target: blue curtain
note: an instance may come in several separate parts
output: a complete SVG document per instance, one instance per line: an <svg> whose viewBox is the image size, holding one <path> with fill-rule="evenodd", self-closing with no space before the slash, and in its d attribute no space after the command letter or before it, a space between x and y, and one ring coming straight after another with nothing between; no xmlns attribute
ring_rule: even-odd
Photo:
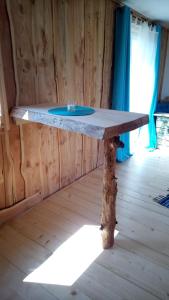
<svg viewBox="0 0 169 300"><path fill-rule="evenodd" d="M155 149L157 146L156 130L154 118L154 113L156 109L158 96L158 91L159 73L160 58L161 40L161 26L157 25L159 26L156 26L156 29L158 33L157 48L156 54L155 69L155 80L154 91L153 95L152 102L149 115L149 126L148 124L149 132L149 148Z"/></svg>
<svg viewBox="0 0 169 300"><path fill-rule="evenodd" d="M117 8L116 13L115 29L114 52L114 62L112 78L112 109L124 111L129 111L129 99L130 91L129 93L130 81L130 8L125 6L120 8ZM122 150L121 148L117 150L117 161L122 162L130 157L129 140L129 133L125 133L120 136L121 142L122 140L125 146Z"/></svg>

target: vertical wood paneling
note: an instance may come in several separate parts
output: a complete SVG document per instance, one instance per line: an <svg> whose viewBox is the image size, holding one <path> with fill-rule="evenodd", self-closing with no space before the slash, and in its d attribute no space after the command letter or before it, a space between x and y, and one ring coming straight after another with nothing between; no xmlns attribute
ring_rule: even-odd
<svg viewBox="0 0 169 300"><path fill-rule="evenodd" d="M110 97L110 88L111 76L112 66L113 46L114 29L115 15L115 8L118 6L110 0L106 0L105 22L105 26L104 47L103 69L102 78L102 86L101 105L99 105L103 108L111 108Z"/></svg>
<svg viewBox="0 0 169 300"><path fill-rule="evenodd" d="M54 39L55 66L58 97L58 102L61 104L67 104L68 99L72 99L79 104L83 103L83 71L84 49L84 1L72 0L67 1L53 1L53 17ZM82 136L77 134L72 133L59 130L60 176L61 176L60 180L61 186L64 186L82 175Z"/></svg>
<svg viewBox="0 0 169 300"><path fill-rule="evenodd" d="M86 174L92 170L96 168L97 164L98 148L99 142L97 140L90 138L86 136L83 136L83 174Z"/></svg>
<svg viewBox="0 0 169 300"><path fill-rule="evenodd" d="M4 172L5 190L6 199L5 204L6 207L8 207L12 205L16 202L16 196L15 189L16 187L14 175L14 169L13 162L11 154L10 144L9 139L9 132L5 131L2 135L2 148L3 154Z"/></svg>
<svg viewBox="0 0 169 300"><path fill-rule="evenodd" d="M96 1L85 0L85 42L84 65L84 103L89 106L100 107L101 102L102 86L103 55L104 51L105 17L105 1L100 0ZM97 166L98 141L87 137L83 137L83 172L86 173Z"/></svg>
<svg viewBox="0 0 169 300"><path fill-rule="evenodd" d="M1 44L0 45L0 127L3 127L5 131L6 130L9 130L9 118L8 111L7 100L5 84L4 71L4 65L2 57Z"/></svg>
<svg viewBox="0 0 169 300"><path fill-rule="evenodd" d="M4 170L3 161L4 163L3 158L2 145L2 141L1 136L0 134L0 209L5 207L5 192L4 177Z"/></svg>
<svg viewBox="0 0 169 300"><path fill-rule="evenodd" d="M96 0L92 1L88 0L85 0L85 37L84 72L84 104L89 105L96 107L100 107L101 100L102 84L102 73L103 63L104 41L105 17L105 1L101 0Z"/></svg>
<svg viewBox="0 0 169 300"><path fill-rule="evenodd" d="M60 105L67 104L68 99L73 99L75 103L89 105L96 107L107 107L109 98L109 85L112 61L112 42L113 36L114 6L111 0L18 0L14 1L6 0L9 14L12 39L13 54L17 92L16 104L23 105L47 102L59 103ZM102 162L102 146L96 140L76 134L36 124L28 125L12 125L9 133L2 137L2 149L0 149L0 157L3 157L3 162L0 166L0 191L4 191L6 198L0 199L0 207L4 207L4 199L6 207L39 192L45 197L90 171Z"/></svg>
<svg viewBox="0 0 169 300"><path fill-rule="evenodd" d="M83 103L83 71L84 49L84 0L68 0L58 1L53 0L53 19L54 41L54 51L55 59L56 77L58 92L58 102L63 104L67 104L67 100L72 99L77 103Z"/></svg>
<svg viewBox="0 0 169 300"><path fill-rule="evenodd" d="M44 126L42 126L41 131L41 157L42 171L41 169L42 175L42 191L44 198L48 195L53 193L60 188L59 176L60 174L59 158L58 139L58 130L55 128Z"/></svg>
<svg viewBox="0 0 169 300"><path fill-rule="evenodd" d="M37 102L39 103L48 102L52 102L57 103L56 90L56 86L54 72L54 59L53 38L52 9L52 5L50 0L36 0L33 5L32 12L32 36L33 46L35 58L36 78L35 77L36 82L36 86Z"/></svg>
<svg viewBox="0 0 169 300"><path fill-rule="evenodd" d="M110 89L111 75L112 67L113 47L114 26L115 16L114 12L117 5L110 0L106 0L105 21L105 25L104 48L103 63L102 82L102 86L101 105L99 105L103 108L111 108ZM103 162L103 156L104 146L102 141L99 141L98 149L98 153L97 166L100 166Z"/></svg>
<svg viewBox="0 0 169 300"><path fill-rule="evenodd" d="M13 176L15 180L15 184L16 202L23 200L25 197L25 188L24 181L23 177L21 173L21 144L19 127L14 125L15 124L10 124L9 138L9 142L11 154L11 158L13 163Z"/></svg>
<svg viewBox="0 0 169 300"><path fill-rule="evenodd" d="M11 32L12 36L13 48L13 54L15 69L15 75L17 86L17 94L16 105L25 105L30 104L37 103L36 78L36 74L35 51L33 41L33 17L34 1L27 1L18 0L14 1L6 0L8 8L8 12L10 19Z"/></svg>
<svg viewBox="0 0 169 300"><path fill-rule="evenodd" d="M60 159L60 183L62 187L72 182L77 178L79 178L82 174L82 169L81 171L82 165L82 136L79 134L74 134L71 132L64 131L64 132L59 131L59 139Z"/></svg>
<svg viewBox="0 0 169 300"><path fill-rule="evenodd" d="M5 2L5 0L1 0L0 3L0 41L3 59L3 64L5 81L6 91L8 102L8 107L9 109L13 106L15 105L15 97L16 91L15 84L14 71L12 57L12 46L11 42L10 29L8 17Z"/></svg>
<svg viewBox="0 0 169 300"><path fill-rule="evenodd" d="M21 170L25 183L25 198L26 198L37 193L42 191L42 182L41 161L41 153L40 149L41 137L41 125L37 124L30 124L26 125L20 125L21 145Z"/></svg>
<svg viewBox="0 0 169 300"><path fill-rule="evenodd" d="M11 59L9 29L9 24L7 18L7 13L5 7L5 2L2 0L0 3L0 64L0 111L1 111L3 130L1 127L0 132L1 136L0 137L0 208L8 207L12 205L16 200L14 179L13 178L13 164L10 150L9 137L9 128L8 107L8 103L10 107L13 99L13 75L10 79L11 71L11 66L12 68ZM7 86L11 90L6 91ZM7 98L9 101L7 103Z"/></svg>
<svg viewBox="0 0 169 300"><path fill-rule="evenodd" d="M64 104L66 104L67 99L66 94L67 85L66 70L66 42L65 21L65 17L66 19L65 13L66 5L65 1L58 1L52 0L53 18L53 24L54 54L55 76L57 87L58 102ZM68 97L71 97L70 93Z"/></svg>

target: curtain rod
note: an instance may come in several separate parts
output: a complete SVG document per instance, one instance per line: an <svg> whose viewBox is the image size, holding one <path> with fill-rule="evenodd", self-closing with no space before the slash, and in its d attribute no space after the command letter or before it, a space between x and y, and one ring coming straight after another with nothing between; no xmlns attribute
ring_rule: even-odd
<svg viewBox="0 0 169 300"><path fill-rule="evenodd" d="M153 20L149 18L142 14L130 7L131 11L131 13L141 19L145 19L143 20L150 22L148 21L153 22ZM122 0L112 0L112 2L114 2L117 6L121 7L126 5L125 4Z"/></svg>
<svg viewBox="0 0 169 300"><path fill-rule="evenodd" d="M132 15L134 15L143 20L145 20L146 21L151 23L149 24L157 25L157 22L158 21L155 21L143 15L137 11L131 8L130 7ZM111 0L113 4L114 3L117 7L121 7L125 5L123 0ZM158 23L159 24L161 25L163 29L167 30L169 33L169 28L167 24L159 22Z"/></svg>
<svg viewBox="0 0 169 300"><path fill-rule="evenodd" d="M148 18L142 15L136 11L132 9L131 8L131 13L133 18L136 18L140 21L144 21L148 22L148 24L152 25L156 25L156 22L151 19Z"/></svg>
<svg viewBox="0 0 169 300"><path fill-rule="evenodd" d="M155 24L157 23L147 18L143 17L132 11L131 12L132 18L135 19L136 19L141 22L146 22L149 24L147 25L153 26L157 25Z"/></svg>
<svg viewBox="0 0 169 300"><path fill-rule="evenodd" d="M150 24L155 25L156 23L156 22L149 18L143 15L137 11L130 7L132 16L136 17L141 21L146 21ZM125 5L123 1L121 0L113 0L111 1L117 5L117 7L121 7Z"/></svg>

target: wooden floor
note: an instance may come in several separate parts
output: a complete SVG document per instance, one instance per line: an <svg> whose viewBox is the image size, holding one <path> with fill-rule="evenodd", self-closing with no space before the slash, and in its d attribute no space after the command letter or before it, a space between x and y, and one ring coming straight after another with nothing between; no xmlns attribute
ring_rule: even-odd
<svg viewBox="0 0 169 300"><path fill-rule="evenodd" d="M119 189L117 203L118 234L115 240L115 245L113 249L103 251L89 267L76 281L72 286L23 282L24 278L45 261L65 241L84 225L99 225L102 183L102 168L98 169L65 189L55 194L25 214L18 217L0 228L0 299L33 299L37 300L60 299L116 299L145 299L169 299L169 209L165 208L154 202L153 198L159 195L166 195L169 187L169 155L158 150L153 153L149 153L135 156L126 162L117 166L118 185Z"/></svg>

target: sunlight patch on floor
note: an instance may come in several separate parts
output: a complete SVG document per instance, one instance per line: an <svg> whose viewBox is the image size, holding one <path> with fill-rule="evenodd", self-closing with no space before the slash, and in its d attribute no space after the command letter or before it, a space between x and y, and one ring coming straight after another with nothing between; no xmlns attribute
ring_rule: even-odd
<svg viewBox="0 0 169 300"><path fill-rule="evenodd" d="M47 260L30 274L22 281L29 282L51 284L71 286L85 271L95 260L103 251L102 244L101 235L101 231L99 230L99 226L91 225L84 225L73 235L58 248ZM119 231L115 230L115 238L117 235Z"/></svg>

